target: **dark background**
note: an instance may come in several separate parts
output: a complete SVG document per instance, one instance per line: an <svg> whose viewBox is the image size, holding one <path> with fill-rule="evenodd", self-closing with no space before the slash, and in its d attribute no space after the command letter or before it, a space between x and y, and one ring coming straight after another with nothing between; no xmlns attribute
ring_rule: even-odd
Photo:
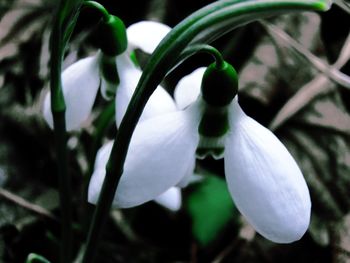
<svg viewBox="0 0 350 263"><path fill-rule="evenodd" d="M223 161L206 160L197 162L196 172L207 178L201 183L193 185L183 190L183 208L175 214L152 202L132 209L122 210L113 210L107 225L97 262L324 262L350 262L350 116L350 91L327 78L320 82L324 75L287 43L282 43L278 37L268 32L260 22L254 22L230 33L213 43L230 63L234 64L240 75L240 103L246 113L274 131L291 152L301 168L309 186L313 205L310 229L300 241L286 245L275 244L259 236L241 217L225 194L227 190L223 178ZM48 64L49 56L48 44L54 10L57 2L52 0L1 0L0 8L0 187L0 262L24 262L29 253L34 252L44 256L53 262L57 262L59 241L59 213L57 187L57 173L52 132L43 120L41 113L42 100L48 86L49 74ZM348 49L347 62L350 56L350 42L345 42L350 32L350 15L334 5L330 11L321 14L311 13L299 13L272 18L267 21L277 26L330 66L337 60L342 49ZM77 254L85 238L86 230L93 208L84 201L84 179L89 175L95 150L94 131L99 115L108 104L98 96L92 118L81 131L72 133L69 138L70 166L74 190L74 215L75 249ZM173 27L188 15L211 1L158 0L142 1L106 1L100 1L111 13L121 17L127 26L142 20L149 19L159 21ZM80 16L66 55L65 66L80 58L95 53L98 47L98 34L95 29L100 17L94 10L84 10ZM179 79L199 66L206 65L211 62L209 57L196 55L177 68L164 82L165 89L172 93ZM350 75L350 63L346 62L340 69L344 74ZM113 138L116 131L113 124L107 131L106 137ZM50 215L36 211L35 205L45 209ZM140 53L141 64L147 63L148 57ZM21 198L25 199L28 203L23 204Z"/></svg>

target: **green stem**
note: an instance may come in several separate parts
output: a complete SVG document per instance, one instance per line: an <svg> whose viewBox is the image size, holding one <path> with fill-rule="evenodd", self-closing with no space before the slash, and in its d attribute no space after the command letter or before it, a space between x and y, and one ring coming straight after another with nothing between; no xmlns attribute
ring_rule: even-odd
<svg viewBox="0 0 350 263"><path fill-rule="evenodd" d="M106 10L104 6L97 2L93 1L86 1L83 3L83 7L91 8L94 9L100 13L101 13L102 17L103 17L104 21L108 21L108 20L110 16L109 12Z"/></svg>
<svg viewBox="0 0 350 263"><path fill-rule="evenodd" d="M89 154L89 165L88 174L84 178L82 196L83 196L82 200L84 201L83 205L84 209L82 221L83 229L87 231L90 223L90 218L87 213L88 209L88 204L85 202L88 198L88 188L89 184L93 171L97 152L102 143L102 139L105 135L107 131L111 126L115 124L115 103L113 100L103 111L96 122L96 126L95 131L93 135L93 139L90 153Z"/></svg>
<svg viewBox="0 0 350 263"><path fill-rule="evenodd" d="M61 235L60 258L60 263L66 263L71 261L72 241L72 198L70 177L68 173L68 161L67 140L65 118L65 113L66 107L62 90L61 73L63 54L65 46L65 35L63 29L64 22L71 10L68 9L68 5L74 6L72 1L69 2L62 0L59 5L53 26L50 42L51 44L50 49L51 53L50 66L50 79L51 101L51 109L53 117L54 129L54 136L57 159L57 167L58 185L60 199L61 217ZM71 23L67 23L68 27Z"/></svg>
<svg viewBox="0 0 350 263"><path fill-rule="evenodd" d="M65 130L65 110L60 112L53 112L54 126L54 132L56 148L57 156L57 167L59 183L60 204L61 208L61 227L62 232L61 251L60 256L61 254L60 262L70 262L71 258L72 242L72 197L70 177L68 173L68 165L67 142L67 138Z"/></svg>
<svg viewBox="0 0 350 263"><path fill-rule="evenodd" d="M54 92L55 86L60 85L54 80L58 78L53 77L54 72L51 72L52 79L51 84L52 94L51 98L52 104L52 110L54 126L54 135L57 158L57 172L59 183L59 189L61 212L62 242L61 241L60 263L69 262L71 258L72 236L72 198L70 177L68 173L68 163L67 142L65 122L65 108L63 103L60 107L55 107L55 102L62 96L59 91Z"/></svg>
<svg viewBox="0 0 350 263"><path fill-rule="evenodd" d="M142 75L135 92L130 102L126 113L119 128L106 169L106 175L98 202L93 221L89 233L85 252L82 263L89 263L93 262L97 250L104 224L108 216L119 180L123 172L123 168L132 134L147 102L149 98L166 74L175 64L178 58L188 45L196 43L208 43L212 41L236 27L261 18L278 14L289 11L302 10L327 10L327 1L247 1L227 0L225 1L218 1L198 11L186 19L170 32L163 40L153 54Z"/></svg>
<svg viewBox="0 0 350 263"><path fill-rule="evenodd" d="M62 239L60 256L60 262L70 262L71 257L72 239L72 198L70 177L68 173L68 164L67 141L65 122L65 109L64 100L60 99L64 96L61 93L60 82L55 75L57 73L52 64L56 64L52 58L51 67L51 100L54 128L54 135L57 158L57 172L59 183L59 189L61 212ZM55 57L54 53L54 48L52 48L52 57ZM60 100L62 104L56 103Z"/></svg>
<svg viewBox="0 0 350 263"><path fill-rule="evenodd" d="M93 164L96 157L96 154L102 142L102 138L104 138L108 128L109 128L114 124L115 126L115 101L113 100L106 106L99 116L96 122L94 134L93 132L93 140L90 153L89 155L90 175L93 171Z"/></svg>
<svg viewBox="0 0 350 263"><path fill-rule="evenodd" d="M180 56L178 60L180 62L193 55L197 53L203 53L211 55L215 60L216 64L218 68L222 68L225 64L225 62L223 58L221 53L215 47L205 44L195 44L197 45L189 46L191 47L185 49L184 51Z"/></svg>

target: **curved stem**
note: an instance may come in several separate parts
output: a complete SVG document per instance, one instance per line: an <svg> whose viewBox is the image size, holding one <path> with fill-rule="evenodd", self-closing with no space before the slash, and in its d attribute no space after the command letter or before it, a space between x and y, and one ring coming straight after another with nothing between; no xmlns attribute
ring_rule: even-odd
<svg viewBox="0 0 350 263"><path fill-rule="evenodd" d="M191 47L185 49L181 54L178 60L178 62L180 62L193 55L197 53L205 53L211 55L215 60L216 64L218 68L222 68L224 66L225 62L220 51L215 48L215 47L205 44L195 44L197 45L189 46Z"/></svg>
<svg viewBox="0 0 350 263"><path fill-rule="evenodd" d="M92 8L98 11L102 16L104 20L104 21L108 21L108 20L110 16L109 12L108 12L104 6L97 2L93 1L87 1L83 2L83 7Z"/></svg>

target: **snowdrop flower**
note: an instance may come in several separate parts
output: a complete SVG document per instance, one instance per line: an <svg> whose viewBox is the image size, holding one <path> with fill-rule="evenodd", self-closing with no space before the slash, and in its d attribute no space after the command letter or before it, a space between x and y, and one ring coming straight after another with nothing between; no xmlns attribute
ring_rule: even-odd
<svg viewBox="0 0 350 263"><path fill-rule="evenodd" d="M206 68L203 67L196 70L191 74L181 79L176 87L175 93L176 109L183 109L196 100L200 92L200 85L202 76ZM186 187L189 183L196 182L201 180L201 176L193 174L195 166L195 158L191 158L193 159L186 172L186 176L175 186L171 187L164 192L152 199L159 204L173 211L177 211L181 208L182 198L180 188ZM105 170L111 151L113 142L108 142L99 149L94 166L94 171L89 186L88 202L96 204L99 196L106 173ZM170 107L166 105L167 97L162 101L162 94L156 95L162 103L156 104L158 100L150 100L148 103L148 111L143 113L142 121L152 117L155 117L170 111ZM122 111L118 109L117 112L121 113L116 122L120 123L122 116L125 112L127 105L125 105L124 110ZM124 101L122 101L116 105L121 105L127 104L130 99L129 97ZM114 207L120 207L119 203L115 197L113 204ZM132 26L130 30L137 30ZM174 103L169 104L173 107ZM176 110L172 110L174 113Z"/></svg>
<svg viewBox="0 0 350 263"><path fill-rule="evenodd" d="M142 115L140 123L145 120L171 111L174 112L178 109L183 109L186 107L197 98L200 91L201 78L205 70L204 67L197 70L191 74L183 78L176 87L175 98L177 105L176 108L174 102L171 102L169 107L168 95L164 96L165 93L156 93L159 87L151 97ZM195 182L201 179L200 176L192 175L195 167L195 158L192 158L192 162L189 166L184 177L176 186L172 186L153 198L152 199L159 204L173 211L177 211L181 208L182 200L181 192L180 188L187 186L190 182ZM96 204L100 193L105 175L105 170L111 151L113 142L108 142L99 149L94 166L94 171L89 186L88 202ZM117 89L121 92L117 96L117 98L124 98L124 100L117 100L117 123L119 124L125 112L132 95L131 89ZM131 26L127 30L134 31L132 35L140 35L142 32L135 33L140 28ZM114 207L120 207L119 203L115 197L113 204ZM127 90L131 91L127 95L123 95L122 92ZM196 83L196 88L198 85L198 89L192 89L192 84ZM185 94L189 95L192 94L192 97L182 96ZM163 34L167 33L164 27ZM149 22L140 22L144 24ZM146 50L150 51L150 47ZM159 94L155 96L154 94Z"/></svg>
<svg viewBox="0 0 350 263"><path fill-rule="evenodd" d="M128 40L128 46L126 51L115 57L106 55L100 51L96 55L82 59L73 64L63 71L62 76L62 88L66 104L66 127L68 131L79 129L82 123L87 120L91 112L99 88L101 85L101 91L104 97L109 97L109 93L114 92L119 81L116 97L116 114L117 124L119 125L142 72L132 61L130 57L131 52L138 48L147 53L152 53L163 37L170 31L169 27L160 23L149 21L143 21L130 26L126 32ZM155 112L159 114L169 111L174 111L176 108L171 96L160 86L152 96L140 120ZM48 93L44 101L43 110L44 118L52 129L53 121L51 110L50 92Z"/></svg>
<svg viewBox="0 0 350 263"><path fill-rule="evenodd" d="M183 181L193 169L193 164L196 157L196 151L201 156L212 155L217 158L224 157L226 179L230 193L237 207L255 229L266 238L277 243L289 243L300 239L307 229L309 224L311 205L309 193L306 183L300 170L293 158L284 146L273 133L245 114L239 105L236 95L237 81L232 75L232 69L226 64L221 68L209 67L204 75L202 83L202 95L193 102L186 101L178 102L178 105L187 106L185 109L150 118L138 124L133 134L124 166L124 170L115 195L114 204L119 207L125 208L139 205L155 198L171 187L175 186ZM194 85L198 85L199 79L188 77L194 81ZM176 98L186 98L179 93ZM191 94L192 98L196 98L195 94Z"/></svg>
<svg viewBox="0 0 350 263"><path fill-rule="evenodd" d="M162 92L157 95L158 100L152 99L157 90L152 96L147 105L146 109L147 111L142 114L141 122L149 118L158 116L170 111L174 112L178 109L183 109L196 100L200 92L200 86L205 68L202 67L181 79L176 87L174 97L175 95L176 108L173 107L174 103L173 101L170 105L166 105L168 95L164 96ZM189 183L196 182L201 180L201 176L193 174L195 166L195 158L192 158L192 162L186 172L186 176L175 186L171 187L153 199L157 203L173 211L178 211L181 207L182 200L180 188L187 186ZM93 176L92 174L89 189L88 201L93 204L96 204L99 196L106 173L105 168L112 149L113 142L108 142L99 149L95 162ZM121 114L117 116L117 123L119 124L126 110L127 105L129 102L132 94L131 93L123 97L124 101L117 102L117 113ZM121 207L116 197L115 198L113 204L114 207ZM119 94L116 98L120 98L124 95ZM136 30L136 28L131 28L131 30ZM121 90L128 90L126 89L118 89ZM163 103L157 103L158 101Z"/></svg>

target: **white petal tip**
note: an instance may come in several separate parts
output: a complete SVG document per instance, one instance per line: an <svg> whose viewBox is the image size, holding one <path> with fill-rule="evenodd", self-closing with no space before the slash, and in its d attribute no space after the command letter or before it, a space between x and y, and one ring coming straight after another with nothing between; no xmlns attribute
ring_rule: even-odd
<svg viewBox="0 0 350 263"><path fill-rule="evenodd" d="M48 92L45 96L42 110L43 116L46 122L51 129L53 129L53 118L51 110L51 103L50 92Z"/></svg>
<svg viewBox="0 0 350 263"><path fill-rule="evenodd" d="M270 232L268 232L256 231L259 233L267 239L273 242L282 244L286 244L295 242L299 240L303 237L307 230L309 226L309 221L311 221L307 218L301 219L299 217L299 222L293 221L295 219L291 219L288 225L287 226L286 224L284 228L276 229L272 229L269 225Z"/></svg>
<svg viewBox="0 0 350 263"><path fill-rule="evenodd" d="M153 53L153 52L162 39L168 34L171 29L170 27L164 24L158 22L152 21L142 21L129 26L127 29L128 42L132 49L139 48L145 52L149 54Z"/></svg>
<svg viewBox="0 0 350 263"><path fill-rule="evenodd" d="M176 187L173 187L168 190L156 198L155 199L154 201L166 208L174 212L180 210L182 201L181 192L181 190L180 189Z"/></svg>
<svg viewBox="0 0 350 263"><path fill-rule="evenodd" d="M205 67L202 67L197 69L188 75L183 77L178 83L175 89L174 93L174 97L177 105L179 109L184 109L197 99L200 93L200 89L203 75L206 69Z"/></svg>

